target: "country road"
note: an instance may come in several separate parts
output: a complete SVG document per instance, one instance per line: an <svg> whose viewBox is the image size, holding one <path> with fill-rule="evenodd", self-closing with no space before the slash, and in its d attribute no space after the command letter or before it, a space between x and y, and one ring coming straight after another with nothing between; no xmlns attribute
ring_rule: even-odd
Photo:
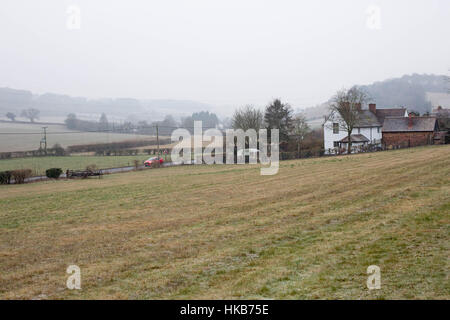
<svg viewBox="0 0 450 320"><path fill-rule="evenodd" d="M125 172L129 172L135 170L136 170L135 166L128 166L124 167L120 167L112 168L100 169L100 171L104 174L111 174ZM48 176L43 175L41 176L35 176L25 179L25 183L36 182L40 181L49 180ZM175 164L172 162L166 162L168 163L163 163L162 167L169 167L174 166L181 165L183 164ZM148 169L152 169L150 168L146 168L146 167L142 165L137 168L139 170ZM66 178L66 173L62 173L60 177L61 178ZM190 165L194 164L194 160L190 163L184 163L183 165ZM15 184L14 180L11 180L11 184Z"/></svg>

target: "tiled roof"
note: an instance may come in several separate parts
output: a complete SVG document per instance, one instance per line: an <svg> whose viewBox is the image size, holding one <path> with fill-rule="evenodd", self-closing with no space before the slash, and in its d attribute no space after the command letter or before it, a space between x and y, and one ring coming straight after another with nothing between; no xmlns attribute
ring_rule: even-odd
<svg viewBox="0 0 450 320"><path fill-rule="evenodd" d="M407 108L390 108L388 109L376 109L376 115L381 124L382 123L383 123L385 118L388 117L401 117L405 115L406 109Z"/></svg>
<svg viewBox="0 0 450 320"><path fill-rule="evenodd" d="M369 139L364 136L365 135L359 134L352 134L351 137L352 142L369 142ZM340 140L340 142L347 143L348 143L348 136L347 136Z"/></svg>
<svg viewBox="0 0 450 320"><path fill-rule="evenodd" d="M359 114L359 118L355 127L374 127L381 126L381 125L377 118L371 111L367 110L361 110Z"/></svg>
<svg viewBox="0 0 450 320"><path fill-rule="evenodd" d="M409 126L410 117L389 117L384 120L382 131L385 132L419 132L434 131L436 126L436 117L411 117L412 122L412 126Z"/></svg>
<svg viewBox="0 0 450 320"><path fill-rule="evenodd" d="M450 116L450 108L437 108L433 109L431 113L433 114L431 115L435 115L446 116L446 117Z"/></svg>

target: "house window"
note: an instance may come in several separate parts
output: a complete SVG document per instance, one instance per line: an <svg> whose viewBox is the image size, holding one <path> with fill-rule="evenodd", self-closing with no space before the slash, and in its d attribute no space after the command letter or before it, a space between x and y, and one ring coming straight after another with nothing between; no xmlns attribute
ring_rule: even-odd
<svg viewBox="0 0 450 320"><path fill-rule="evenodd" d="M358 134L362 133L361 132L361 130L362 129L358 128Z"/></svg>
<svg viewBox="0 0 450 320"><path fill-rule="evenodd" d="M334 141L334 148L338 148L339 146L339 142L338 141Z"/></svg>
<svg viewBox="0 0 450 320"><path fill-rule="evenodd" d="M337 123L333 123L333 134L338 134L339 132L339 124Z"/></svg>
<svg viewBox="0 0 450 320"><path fill-rule="evenodd" d="M377 127L377 133L380 133L380 127Z"/></svg>

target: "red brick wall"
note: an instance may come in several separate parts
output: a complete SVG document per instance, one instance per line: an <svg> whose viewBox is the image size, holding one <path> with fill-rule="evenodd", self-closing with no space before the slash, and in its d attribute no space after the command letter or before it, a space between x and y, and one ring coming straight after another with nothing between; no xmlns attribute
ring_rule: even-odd
<svg viewBox="0 0 450 320"><path fill-rule="evenodd" d="M383 132L382 136L383 136L382 140L384 145L389 148L390 147L413 147L422 145L433 144L433 132L393 132L391 133L387 132Z"/></svg>

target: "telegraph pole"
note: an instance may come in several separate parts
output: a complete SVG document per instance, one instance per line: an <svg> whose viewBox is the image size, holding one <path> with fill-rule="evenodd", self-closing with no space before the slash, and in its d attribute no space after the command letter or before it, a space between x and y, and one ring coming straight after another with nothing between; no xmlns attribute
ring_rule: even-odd
<svg viewBox="0 0 450 320"><path fill-rule="evenodd" d="M160 155L160 151L159 138L159 131L158 124L156 124L156 129L157 141L157 145L158 159Z"/></svg>
<svg viewBox="0 0 450 320"><path fill-rule="evenodd" d="M46 156L47 154L47 140L46 129L49 127L42 127L42 128L44 131L43 144L44 142L44 150Z"/></svg>

